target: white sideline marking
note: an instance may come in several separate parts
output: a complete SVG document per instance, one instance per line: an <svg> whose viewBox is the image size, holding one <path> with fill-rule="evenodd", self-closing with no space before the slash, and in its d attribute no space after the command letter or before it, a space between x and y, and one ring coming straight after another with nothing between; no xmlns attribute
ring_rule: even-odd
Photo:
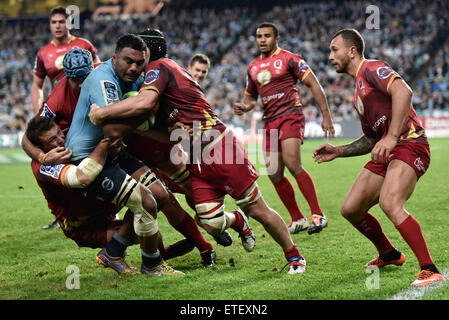
<svg viewBox="0 0 449 320"><path fill-rule="evenodd" d="M416 287L412 286L393 296L389 299L387 300L416 300L420 299L425 295L447 284L449 276L449 268L447 268L440 273L446 278L445 282L427 286L428 287Z"/></svg>

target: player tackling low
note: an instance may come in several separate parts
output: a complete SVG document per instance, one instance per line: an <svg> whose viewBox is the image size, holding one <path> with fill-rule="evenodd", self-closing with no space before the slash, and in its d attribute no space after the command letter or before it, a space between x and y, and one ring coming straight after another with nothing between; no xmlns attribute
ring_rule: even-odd
<svg viewBox="0 0 449 320"><path fill-rule="evenodd" d="M405 255L396 249L384 233L379 222L368 210L378 203L380 207L394 225L416 256L421 268L417 279L410 285L417 286L425 286L445 280L436 267L431 257L419 223L404 207L405 202L411 195L419 178L424 174L430 164L430 150L425 131L411 104L412 91L405 81L387 64L381 61L364 58L364 41L359 32L353 29L342 29L334 35L331 42L329 59L338 73L347 73L355 79L354 105L360 118L363 134L359 139L347 145L333 146L326 143L314 150L315 161L319 163L333 160L338 157L347 157L367 154L371 151L371 159L365 166L356 179L341 208L341 214L357 229L374 244L378 252L378 257L367 263L365 267L383 267L390 264L401 266L405 261Z"/></svg>

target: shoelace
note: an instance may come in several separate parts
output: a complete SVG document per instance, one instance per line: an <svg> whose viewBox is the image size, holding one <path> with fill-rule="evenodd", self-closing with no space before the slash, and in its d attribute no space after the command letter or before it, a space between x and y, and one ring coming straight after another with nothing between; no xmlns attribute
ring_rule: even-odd
<svg viewBox="0 0 449 320"><path fill-rule="evenodd" d="M434 274L432 273L434 272L432 272L428 270L423 270L415 275L419 276L418 277L418 280L422 280L426 279Z"/></svg>
<svg viewBox="0 0 449 320"><path fill-rule="evenodd" d="M295 260L287 262L287 264L279 271L282 272L288 265L289 267L292 263L296 262L298 266L303 265L298 261Z"/></svg>

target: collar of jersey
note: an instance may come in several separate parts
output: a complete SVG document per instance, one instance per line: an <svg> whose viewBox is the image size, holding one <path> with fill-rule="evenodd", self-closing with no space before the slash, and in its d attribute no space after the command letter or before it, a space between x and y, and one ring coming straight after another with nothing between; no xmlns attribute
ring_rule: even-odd
<svg viewBox="0 0 449 320"><path fill-rule="evenodd" d="M269 58L273 57L273 56L278 54L281 50L282 49L278 47L273 54L272 54L268 57L263 58L261 54L260 57L261 61L262 59Z"/></svg>

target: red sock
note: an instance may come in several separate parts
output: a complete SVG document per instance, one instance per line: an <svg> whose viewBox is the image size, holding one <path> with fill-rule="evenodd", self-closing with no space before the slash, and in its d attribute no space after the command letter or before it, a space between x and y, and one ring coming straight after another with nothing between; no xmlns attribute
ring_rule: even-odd
<svg viewBox="0 0 449 320"><path fill-rule="evenodd" d="M235 221L231 228L238 232L241 232L244 226L244 222L243 218L240 213L237 212L237 211L233 211L230 213L235 215Z"/></svg>
<svg viewBox="0 0 449 320"><path fill-rule="evenodd" d="M400 233L403 238L407 243L414 253L418 260L420 266L434 264L422 233L422 230L418 221L410 214L400 225L396 226L397 229Z"/></svg>
<svg viewBox="0 0 449 320"><path fill-rule="evenodd" d="M172 225L175 229L186 237L186 239L189 239L194 242L199 251L202 252L213 250L213 246L211 244L203 235L199 229L194 219L186 212L185 213L184 218L182 222L178 225Z"/></svg>
<svg viewBox="0 0 449 320"><path fill-rule="evenodd" d="M374 244L380 254L386 254L392 251L394 248L393 246L383 231L380 224L376 218L368 212L365 216L363 220L356 225L353 226L358 230Z"/></svg>
<svg viewBox="0 0 449 320"><path fill-rule="evenodd" d="M287 209L293 221L298 220L305 217L300 210L295 197L295 191L288 178L284 177L284 179L277 183L273 184L280 198L284 205Z"/></svg>
<svg viewBox="0 0 449 320"><path fill-rule="evenodd" d="M284 255L287 260L290 261L289 259L295 257L301 257L299 250L298 250L296 245L294 244L290 249L286 250L284 250Z"/></svg>
<svg viewBox="0 0 449 320"><path fill-rule="evenodd" d="M323 216L322 210L321 210L317 196L316 191L313 180L309 174L306 170L302 170L300 173L295 176L298 186L303 195L307 201L310 207L312 214L317 214Z"/></svg>

